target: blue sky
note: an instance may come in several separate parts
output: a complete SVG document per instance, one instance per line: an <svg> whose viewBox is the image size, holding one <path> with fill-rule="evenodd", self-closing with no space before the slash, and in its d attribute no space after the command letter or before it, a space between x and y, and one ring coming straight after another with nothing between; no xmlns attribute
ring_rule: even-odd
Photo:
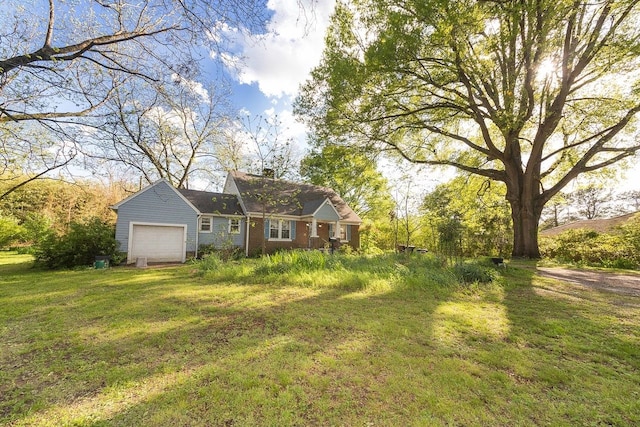
<svg viewBox="0 0 640 427"><path fill-rule="evenodd" d="M254 34L249 38L236 28L223 26L217 30L232 40L232 55L222 58L222 62L228 64L227 70L233 78L233 100L236 107L246 110L252 115L267 115L277 114L282 124L282 132L303 144L306 128L294 120L292 113L292 105L300 86L308 77L311 70L319 63L324 45L324 38L329 19L335 4L334 0L270 0L266 4L272 17L267 24L268 33L263 34Z"/></svg>

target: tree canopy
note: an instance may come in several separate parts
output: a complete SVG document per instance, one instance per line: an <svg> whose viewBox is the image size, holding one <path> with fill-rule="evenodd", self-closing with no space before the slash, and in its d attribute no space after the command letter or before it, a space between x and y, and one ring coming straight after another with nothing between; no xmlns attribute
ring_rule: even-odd
<svg viewBox="0 0 640 427"><path fill-rule="evenodd" d="M297 101L297 112L306 119L319 139L339 136L346 145L392 151L415 163L450 166L504 183L513 221L514 239L512 256L538 257L538 223L544 205L578 175L602 169L635 154L640 148L640 139L636 137L637 116L640 109L640 3L634 0L571 1L567 0L533 0L479 1L365 0L338 4L327 37L323 59Z"/></svg>
<svg viewBox="0 0 640 427"><path fill-rule="evenodd" d="M125 158L130 161L149 140L136 145L123 140L124 127L136 118L122 118L119 129L112 129L115 121L104 118L117 107L124 107L119 111L136 109L135 101L130 98L143 90L165 89L160 95L166 94L171 86L181 85L194 93L205 93L200 83L202 59L218 61L228 48L222 27L226 26L261 33L267 18L263 0L231 0L223 2L212 2L205 0L86 0L76 1L54 0L27 0L18 2L3 2L0 12L0 133L0 144L6 150L0 150L0 173L11 178L23 176L33 179L67 165L82 153L85 161L105 153L87 150L96 132L114 131L112 141L122 146L107 150L106 159L116 158L130 147L139 150L133 154L130 149ZM156 165L159 176L180 175L169 168ZM195 139L202 137L208 130L200 126L196 131ZM194 146L194 131L186 137L188 146ZM206 127L213 117L200 115ZM25 159L37 159L36 167L30 167ZM161 148L173 151L175 144L166 145ZM146 161L154 162L158 156L147 156ZM141 111L150 105L141 100ZM155 96L147 94L145 101ZM181 152L178 163L185 157Z"/></svg>

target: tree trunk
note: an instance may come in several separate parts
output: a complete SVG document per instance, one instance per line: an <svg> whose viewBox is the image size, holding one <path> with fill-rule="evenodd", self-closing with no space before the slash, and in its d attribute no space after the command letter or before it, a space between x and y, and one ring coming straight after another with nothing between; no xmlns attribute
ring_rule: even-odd
<svg viewBox="0 0 640 427"><path fill-rule="evenodd" d="M533 215L525 209L519 209L512 204L512 214L514 238L512 257L536 258L540 258L540 253L538 245L538 224L539 216Z"/></svg>
<svg viewBox="0 0 640 427"><path fill-rule="evenodd" d="M544 205L540 201L539 187L538 180L533 178L538 174L528 173L523 173L515 166L507 172L507 179L505 183L507 187L507 200L510 204L514 235L513 244L512 257L539 259L540 253L538 243L538 233L539 223Z"/></svg>

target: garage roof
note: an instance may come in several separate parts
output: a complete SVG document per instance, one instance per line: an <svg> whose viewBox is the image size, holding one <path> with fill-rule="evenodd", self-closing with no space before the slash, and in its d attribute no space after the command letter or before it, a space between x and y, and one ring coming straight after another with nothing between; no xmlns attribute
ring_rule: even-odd
<svg viewBox="0 0 640 427"><path fill-rule="evenodd" d="M228 194L210 192L184 189L176 189L202 214L226 215L237 216L244 216L242 209L236 196Z"/></svg>

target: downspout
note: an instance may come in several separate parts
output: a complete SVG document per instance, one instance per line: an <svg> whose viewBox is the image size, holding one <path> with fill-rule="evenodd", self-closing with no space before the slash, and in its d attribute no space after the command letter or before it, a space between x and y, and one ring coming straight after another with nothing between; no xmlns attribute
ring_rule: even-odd
<svg viewBox="0 0 640 427"><path fill-rule="evenodd" d="M245 256L249 258L249 242L250 222L250 215L247 215L246 219L245 228L246 232L245 245Z"/></svg>
<svg viewBox="0 0 640 427"><path fill-rule="evenodd" d="M199 225L202 214L198 214L197 216L196 229L195 249L195 255L194 255L197 260L198 256L199 238Z"/></svg>

